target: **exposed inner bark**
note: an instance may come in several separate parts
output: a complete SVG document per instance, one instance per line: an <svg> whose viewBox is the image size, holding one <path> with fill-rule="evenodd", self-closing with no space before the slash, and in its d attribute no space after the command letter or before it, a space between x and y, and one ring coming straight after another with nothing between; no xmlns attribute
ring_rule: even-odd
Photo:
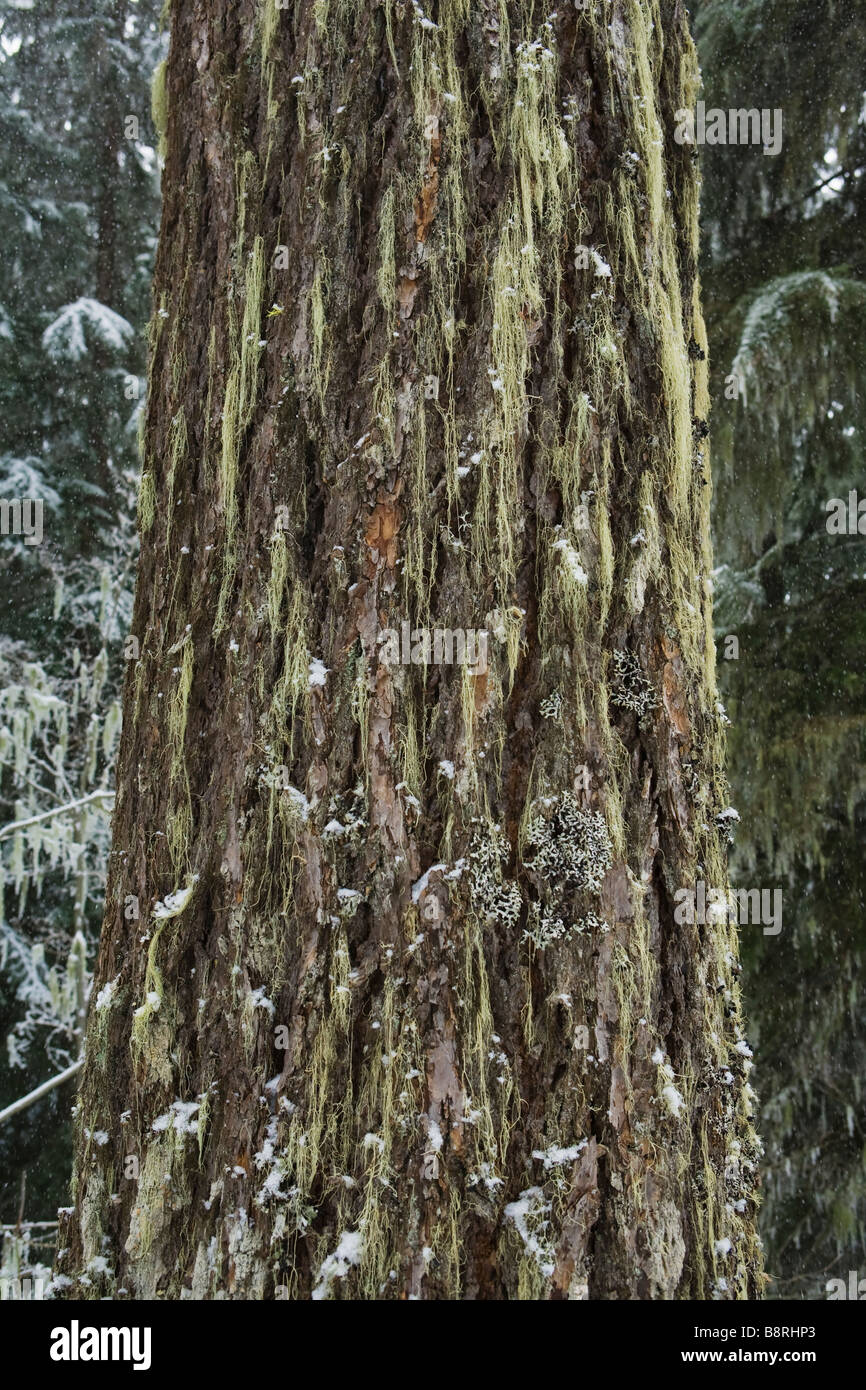
<svg viewBox="0 0 866 1390"><path fill-rule="evenodd" d="M171 1297L665 1298L754 1296L761 1272L754 1228L755 1140L738 998L736 928L675 922L677 888L725 884L723 740L716 706L709 587L706 348L696 285L697 177L688 149L674 143L674 112L693 103L697 67L680 3L621 0L546 15L528 0L272 4L175 1L169 62L156 90L169 115L141 501L142 552L134 622L142 657L128 673L111 876L80 1104L75 1209L61 1240L72 1289ZM487 662L403 662L434 628L487 633Z"/></svg>

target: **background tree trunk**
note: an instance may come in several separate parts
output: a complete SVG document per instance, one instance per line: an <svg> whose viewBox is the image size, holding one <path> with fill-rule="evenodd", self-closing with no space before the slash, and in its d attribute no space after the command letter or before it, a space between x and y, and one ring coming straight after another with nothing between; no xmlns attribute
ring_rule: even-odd
<svg viewBox="0 0 866 1390"><path fill-rule="evenodd" d="M438 5L305 0L288 8L176 0L168 69L156 76L155 111L169 113L140 512L142 551L133 628L141 653L128 673L110 883L80 1101L74 1212L64 1222L60 1263L73 1291L171 1297L663 1298L753 1296L759 1283L749 1062L738 1011L736 927L674 923L676 889L725 882L723 738L716 706L709 586L705 341L696 284L697 179L689 149L674 142L675 111L693 103L697 67L680 3L621 0L545 14L529 0L441 0ZM403 626L488 631L488 664L404 664L383 634Z"/></svg>

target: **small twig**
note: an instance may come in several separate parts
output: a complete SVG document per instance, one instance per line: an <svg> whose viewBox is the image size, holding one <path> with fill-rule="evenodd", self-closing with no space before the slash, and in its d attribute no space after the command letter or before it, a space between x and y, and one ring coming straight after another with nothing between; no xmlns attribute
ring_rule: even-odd
<svg viewBox="0 0 866 1390"><path fill-rule="evenodd" d="M59 1224L57 1220L49 1221L28 1221L20 1222L20 1229L25 1231L40 1228L56 1228ZM5 1224L0 1226L0 1233L9 1234L15 1233L19 1228L15 1225Z"/></svg>

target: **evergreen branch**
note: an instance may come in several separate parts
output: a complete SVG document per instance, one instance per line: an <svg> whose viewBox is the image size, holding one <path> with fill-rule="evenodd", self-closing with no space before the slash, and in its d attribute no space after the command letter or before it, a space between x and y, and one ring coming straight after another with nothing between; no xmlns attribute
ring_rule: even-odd
<svg viewBox="0 0 866 1390"><path fill-rule="evenodd" d="M837 179L842 179L848 183L862 171L858 168L853 169L842 168L829 174L818 183L775 209L764 218L765 223L771 223L793 209L801 205Z"/></svg>

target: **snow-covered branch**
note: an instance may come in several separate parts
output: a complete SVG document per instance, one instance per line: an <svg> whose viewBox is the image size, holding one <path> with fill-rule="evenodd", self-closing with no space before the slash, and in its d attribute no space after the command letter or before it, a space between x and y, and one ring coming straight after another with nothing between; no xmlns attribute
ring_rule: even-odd
<svg viewBox="0 0 866 1390"><path fill-rule="evenodd" d="M4 839L18 831L65 813L75 811L87 804L96 800L114 798L114 792L109 789L100 789L76 800L20 820L11 822L0 828L0 840Z"/></svg>
<svg viewBox="0 0 866 1390"><path fill-rule="evenodd" d="M0 1112L0 1124L14 1115L27 1108L55 1088L78 1073L83 1065L83 1059L80 1059L24 1096L15 1101Z"/></svg>

